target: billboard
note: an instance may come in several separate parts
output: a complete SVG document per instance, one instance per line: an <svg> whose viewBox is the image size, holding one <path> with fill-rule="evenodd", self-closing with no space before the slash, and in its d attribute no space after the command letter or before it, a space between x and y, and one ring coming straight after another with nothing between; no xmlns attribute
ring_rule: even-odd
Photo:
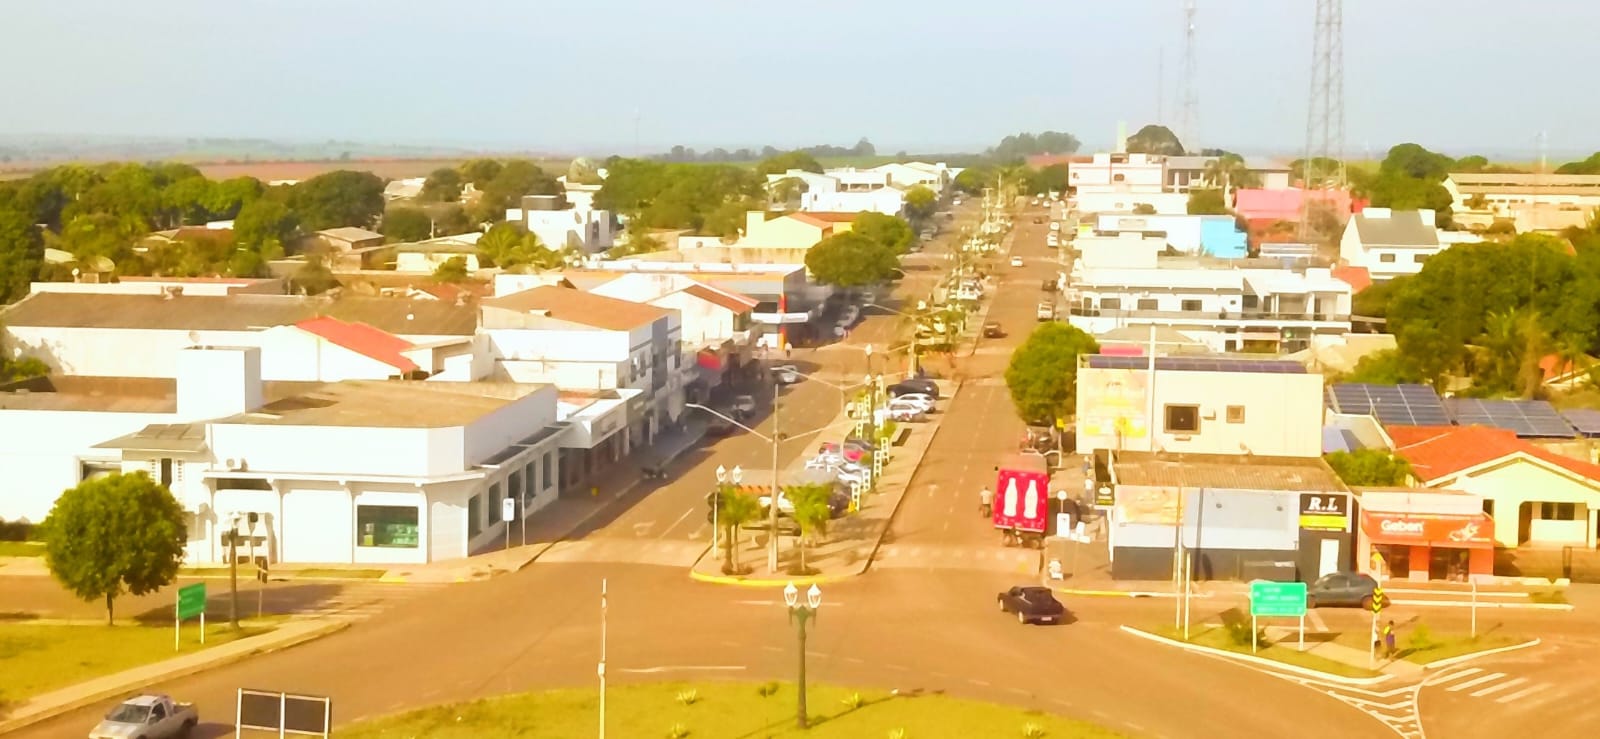
<svg viewBox="0 0 1600 739"><path fill-rule="evenodd" d="M1108 369L1083 367L1078 371L1077 390L1079 399L1078 432L1081 439L1108 439L1107 447L1116 447L1116 440L1145 437L1149 434L1148 411L1149 401L1147 371L1142 369Z"/></svg>
<svg viewBox="0 0 1600 739"><path fill-rule="evenodd" d="M1115 494L1115 503L1118 524L1138 524L1168 526L1177 525L1179 518L1179 490L1175 487L1118 485Z"/></svg>

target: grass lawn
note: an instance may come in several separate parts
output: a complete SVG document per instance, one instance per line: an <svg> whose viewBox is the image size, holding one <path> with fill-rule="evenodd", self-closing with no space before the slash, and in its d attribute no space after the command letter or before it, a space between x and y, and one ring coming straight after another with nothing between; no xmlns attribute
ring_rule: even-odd
<svg viewBox="0 0 1600 739"><path fill-rule="evenodd" d="M36 557L43 556L45 547L44 542L26 542L0 541L0 557Z"/></svg>
<svg viewBox="0 0 1600 739"><path fill-rule="evenodd" d="M932 695L894 697L883 691L858 691L827 685L810 685L807 696L812 728L805 733L795 728L795 692L793 684L715 683L663 683L609 687L607 694L608 733L615 736L690 739L744 737L786 737L939 739L961 737L1035 736L1050 739L1114 737L1121 735L1081 721L1009 707ZM548 692L517 694L461 704L440 706L368 721L338 730L340 739L367 739L517 737L523 738L588 736L595 733L599 709L595 690L557 690ZM1038 733L1024 733L1029 724L1040 728Z"/></svg>
<svg viewBox="0 0 1600 739"><path fill-rule="evenodd" d="M1414 628L1397 628L1397 646L1400 658L1419 664L1426 664L1440 660L1486 650L1522 643L1529 640L1512 634L1482 633L1475 639L1464 633L1435 633L1427 630L1420 636ZM1365 650L1369 649L1369 631L1364 630L1356 632L1342 632L1334 640L1349 647Z"/></svg>
<svg viewBox="0 0 1600 739"><path fill-rule="evenodd" d="M140 626L128 621L116 626L54 625L31 624L25 621L0 622L0 703L12 702L90 679L270 631L271 624L245 626L235 633L225 621L207 623L206 645L199 645L199 622L185 622L181 637L181 650L173 651L173 626Z"/></svg>
<svg viewBox="0 0 1600 739"><path fill-rule="evenodd" d="M1276 643L1265 643L1257 648L1254 656L1296 666L1347 677L1375 677L1378 672L1324 657L1314 652L1302 652L1297 649L1298 638ZM1248 639L1248 627L1242 644L1237 642L1227 628L1219 626L1191 626L1189 643L1244 654L1252 654ZM1181 631L1169 626L1162 626L1148 631L1183 642ZM1307 640L1308 649L1315 647L1315 642Z"/></svg>

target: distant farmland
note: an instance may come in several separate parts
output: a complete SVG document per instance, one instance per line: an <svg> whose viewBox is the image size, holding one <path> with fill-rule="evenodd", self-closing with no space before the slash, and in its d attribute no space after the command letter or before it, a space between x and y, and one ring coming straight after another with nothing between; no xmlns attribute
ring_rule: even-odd
<svg viewBox="0 0 1600 739"><path fill-rule="evenodd" d="M219 180L242 176L251 176L263 181L304 180L326 172L341 170L370 171L385 179L399 179L425 176L435 169L458 166L466 158L432 159L395 159L378 159L202 162L192 162L207 178ZM13 162L6 164L0 174L0 179L11 179L25 177L39 170L61 165L66 162L57 161L46 163ZM536 159L541 167L563 174L569 160Z"/></svg>

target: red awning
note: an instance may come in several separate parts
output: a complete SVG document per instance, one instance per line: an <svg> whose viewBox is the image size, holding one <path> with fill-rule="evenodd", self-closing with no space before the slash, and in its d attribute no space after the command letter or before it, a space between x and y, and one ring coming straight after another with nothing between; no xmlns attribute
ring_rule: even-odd
<svg viewBox="0 0 1600 739"><path fill-rule="evenodd" d="M702 350L697 353L696 361L699 366L707 370L715 372L720 372L723 368L721 359L715 352L707 350Z"/></svg>
<svg viewBox="0 0 1600 739"><path fill-rule="evenodd" d="M1492 548L1494 541L1494 521L1486 514L1432 514L1362 511L1362 529L1374 544L1423 545L1462 548Z"/></svg>

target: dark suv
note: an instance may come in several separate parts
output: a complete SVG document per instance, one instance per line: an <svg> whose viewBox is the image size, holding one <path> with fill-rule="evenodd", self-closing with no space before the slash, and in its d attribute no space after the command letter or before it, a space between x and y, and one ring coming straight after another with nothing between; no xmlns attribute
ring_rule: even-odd
<svg viewBox="0 0 1600 739"><path fill-rule="evenodd" d="M1325 575L1309 585L1307 591L1307 607L1334 606L1359 607L1366 609L1371 607L1374 593L1379 584L1370 576L1362 573L1350 572L1338 572Z"/></svg>

